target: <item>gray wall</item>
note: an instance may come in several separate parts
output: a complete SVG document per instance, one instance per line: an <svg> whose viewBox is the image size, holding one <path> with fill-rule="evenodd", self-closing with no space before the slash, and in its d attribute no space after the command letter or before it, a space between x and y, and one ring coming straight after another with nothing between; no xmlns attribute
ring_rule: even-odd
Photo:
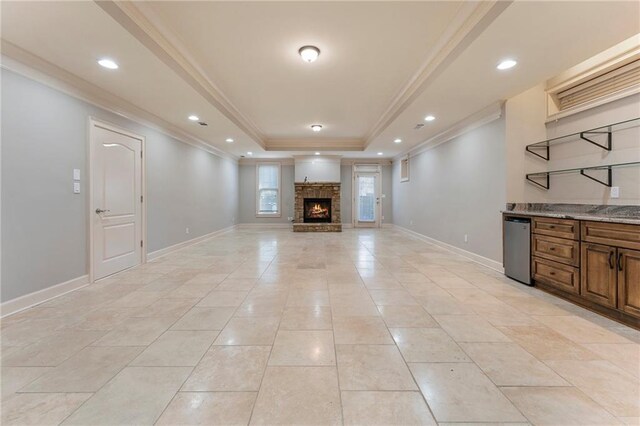
<svg viewBox="0 0 640 426"><path fill-rule="evenodd" d="M288 217L294 217L294 165L281 165L281 196L282 212L281 217L256 217L256 164L239 165L239 219L238 223L289 223Z"/></svg>
<svg viewBox="0 0 640 426"><path fill-rule="evenodd" d="M398 225L432 238L497 261L502 260L501 225L500 211L505 206L505 120L501 118L449 141L410 159L410 182L400 182L399 161L394 162L392 175L393 183L392 211L394 224ZM468 234L468 243L464 242L464 234Z"/></svg>
<svg viewBox="0 0 640 426"><path fill-rule="evenodd" d="M294 181L294 165L281 165L282 181L282 200L283 212L281 218L257 218L255 214L256 208L256 166L252 164L250 165L240 165L239 170L239 186L240 190L239 211L239 223L246 223L250 224L261 223L288 223L287 217L293 217L294 213L295 194ZM352 194L352 166L344 164L341 168L341 219L343 224L348 224L352 222L352 206L351 202ZM391 212L390 195L387 195L389 204L387 211ZM391 176L388 172L389 178L388 187L390 192L391 183L390 182ZM389 217L385 214L385 222L390 222ZM385 189L385 179L383 174L383 192Z"/></svg>
<svg viewBox="0 0 640 426"><path fill-rule="evenodd" d="M152 252L232 225L238 214L238 165L231 161L225 160L148 128L8 71L2 70L2 187L2 285L0 300L5 301L85 275L88 271L88 249L87 132L89 116L110 122L146 137L147 197L147 251ZM82 194L72 194L72 171L78 167L82 174ZM185 233L185 227L190 227L190 235Z"/></svg>

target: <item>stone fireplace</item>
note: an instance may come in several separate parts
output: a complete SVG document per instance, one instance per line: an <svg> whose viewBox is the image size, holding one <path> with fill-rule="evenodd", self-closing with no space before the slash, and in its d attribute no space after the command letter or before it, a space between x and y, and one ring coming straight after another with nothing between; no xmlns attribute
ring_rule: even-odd
<svg viewBox="0 0 640 426"><path fill-rule="evenodd" d="M340 183L295 183L295 202L294 221L293 228L294 232L341 232L342 228L340 212Z"/></svg>

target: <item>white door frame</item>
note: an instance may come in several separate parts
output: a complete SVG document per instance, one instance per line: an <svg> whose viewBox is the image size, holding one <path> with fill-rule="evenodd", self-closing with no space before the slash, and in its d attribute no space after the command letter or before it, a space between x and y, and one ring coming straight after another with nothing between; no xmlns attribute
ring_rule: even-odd
<svg viewBox="0 0 640 426"><path fill-rule="evenodd" d="M145 137L131 132L118 126L102 120L90 116L88 122L88 129L87 172L88 178L85 186L89 192L87 211L88 211L89 232L88 235L89 255L88 259L89 283L94 283L94 251L93 249L94 237L93 213L92 208L94 199L93 186L93 172L92 157L95 134L94 128L98 127L136 139L141 141L142 164L141 175L141 195L142 193L141 228L143 247L142 245L140 264L146 263L147 259L147 214L146 207L147 203L146 184L146 141Z"/></svg>
<svg viewBox="0 0 640 426"><path fill-rule="evenodd" d="M377 175L377 181L376 196L377 200L375 212L376 216L376 221L374 226L368 228L380 228L382 225L382 200L381 196L382 186L382 167L378 164L354 164L352 168L352 224L354 228L358 227L358 210L357 212L358 205L356 199L358 195L358 188L356 184L356 176L359 174L373 174Z"/></svg>

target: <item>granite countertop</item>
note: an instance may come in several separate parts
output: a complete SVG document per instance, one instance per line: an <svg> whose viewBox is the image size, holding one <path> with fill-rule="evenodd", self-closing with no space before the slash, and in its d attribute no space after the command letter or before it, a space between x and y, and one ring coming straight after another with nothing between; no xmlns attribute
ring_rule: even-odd
<svg viewBox="0 0 640 426"><path fill-rule="evenodd" d="M591 221L640 225L640 206L616 206L569 204L512 204L507 204L507 209L500 211L505 214L528 216L535 216Z"/></svg>

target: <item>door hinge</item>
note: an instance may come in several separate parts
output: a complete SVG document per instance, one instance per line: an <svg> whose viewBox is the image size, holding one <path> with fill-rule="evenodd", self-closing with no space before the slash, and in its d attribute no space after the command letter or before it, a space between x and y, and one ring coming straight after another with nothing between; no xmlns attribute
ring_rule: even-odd
<svg viewBox="0 0 640 426"><path fill-rule="evenodd" d="M142 159L143 157L143 152L141 149L140 156Z"/></svg>
<svg viewBox="0 0 640 426"><path fill-rule="evenodd" d="M141 247L143 247L143 242L141 239L140 246Z"/></svg>
<svg viewBox="0 0 640 426"><path fill-rule="evenodd" d="M142 204L143 201L143 196L140 196L140 200Z"/></svg>

